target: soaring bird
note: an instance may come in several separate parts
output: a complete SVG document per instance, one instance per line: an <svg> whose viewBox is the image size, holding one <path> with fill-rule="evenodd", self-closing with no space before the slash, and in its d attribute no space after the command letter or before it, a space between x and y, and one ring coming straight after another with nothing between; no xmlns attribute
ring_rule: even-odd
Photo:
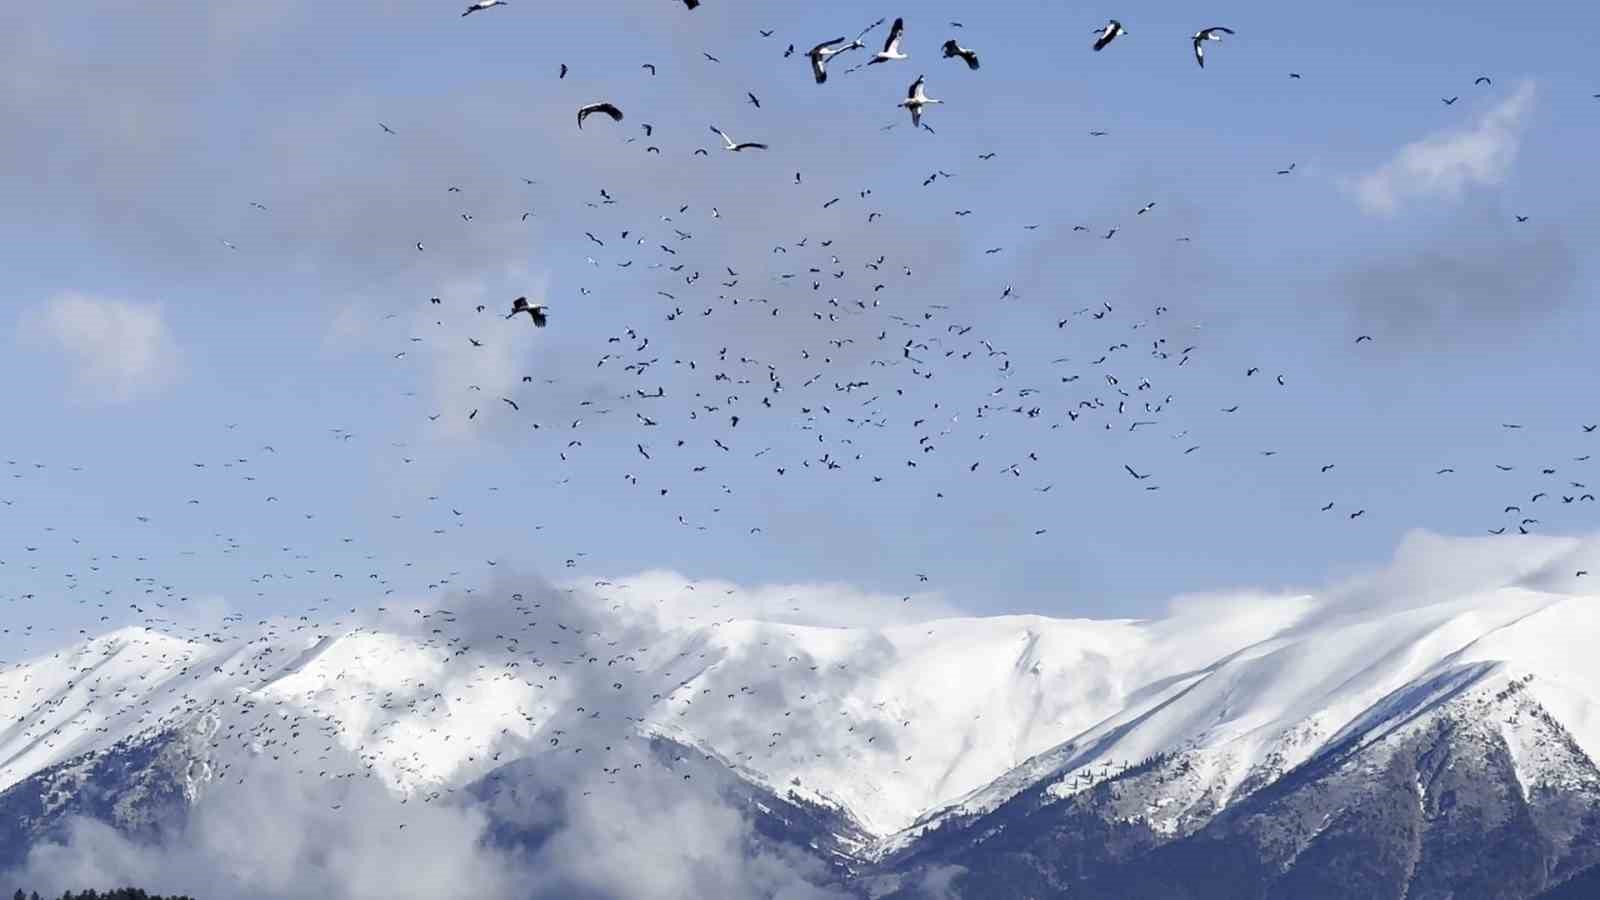
<svg viewBox="0 0 1600 900"><path fill-rule="evenodd" d="M827 80L826 65L827 61L833 56L846 51L863 47L863 43L858 40L851 41L841 48L834 46L846 42L846 38L841 37L818 44L806 53L810 61L816 83L821 84Z"/></svg>
<svg viewBox="0 0 1600 900"><path fill-rule="evenodd" d="M479 0L468 6L461 16L464 17L478 11L486 10L498 6L507 5L507 0Z"/></svg>
<svg viewBox="0 0 1600 900"><path fill-rule="evenodd" d="M1192 36L1193 51L1198 65L1204 68L1204 53L1203 46L1206 41L1221 41L1221 34L1235 34L1231 29L1220 26L1214 26L1201 30Z"/></svg>
<svg viewBox="0 0 1600 900"><path fill-rule="evenodd" d="M1117 37L1129 33L1118 20L1110 19L1108 24L1094 31L1099 35L1093 46L1094 51L1101 51Z"/></svg>
<svg viewBox="0 0 1600 900"><path fill-rule="evenodd" d="M960 47L955 39L950 39L943 44L943 56L947 58L958 57L964 60L969 68L976 71L980 66L978 56L974 50Z"/></svg>
<svg viewBox="0 0 1600 900"><path fill-rule="evenodd" d="M536 327L544 328L547 324L547 306L540 304L530 304L525 297L518 297L513 302L511 311L505 318L510 319L521 313L527 313Z"/></svg>
<svg viewBox="0 0 1600 900"><path fill-rule="evenodd" d="M724 143L724 150L736 152L748 149L758 149L763 150L768 149L766 144L755 142L747 142L735 143L732 139L716 126L710 126L711 131L721 137Z"/></svg>
<svg viewBox="0 0 1600 900"><path fill-rule="evenodd" d="M897 17L891 25L889 33L882 50L875 54L868 64L875 64L890 61L907 59L907 55L901 52L900 45L904 27L903 18Z"/></svg>
<svg viewBox="0 0 1600 900"><path fill-rule="evenodd" d="M914 128L920 126L922 110L925 105L941 103L944 101L927 97L924 92L924 76L920 75L910 86L906 99L902 100L899 105L908 109L910 112Z"/></svg>
<svg viewBox="0 0 1600 900"><path fill-rule="evenodd" d="M692 11L700 5L700 0L682 0L687 9Z"/></svg>
<svg viewBox="0 0 1600 900"><path fill-rule="evenodd" d="M577 120L580 130L586 117L594 113L604 113L614 121L620 121L623 117L622 111L611 102L595 102L579 108L577 115Z"/></svg>

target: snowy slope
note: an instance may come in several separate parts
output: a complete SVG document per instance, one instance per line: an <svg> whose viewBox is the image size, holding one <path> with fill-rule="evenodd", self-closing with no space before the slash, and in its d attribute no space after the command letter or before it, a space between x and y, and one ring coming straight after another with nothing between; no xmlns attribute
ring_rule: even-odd
<svg viewBox="0 0 1600 900"><path fill-rule="evenodd" d="M1165 834L1191 833L1226 807L1321 754L1377 741L1470 687L1486 694L1514 687L1552 714L1590 761L1600 758L1600 660L1583 650L1600 621L1600 597L1507 587L1416 608L1381 609L1292 629L1228 656L1202 674L1140 704L1134 704L937 812L885 844L886 853L906 846L930 829L989 812L1033 784L1048 783L1049 795L1061 801L1156 756L1166 760L1140 779L1139 803L1125 790L1130 816ZM1508 725L1507 738L1525 783L1561 781L1544 761L1539 746Z"/></svg>
<svg viewBox="0 0 1600 900"><path fill-rule="evenodd" d="M325 777L374 777L405 793L453 791L512 759L540 751L604 753L617 742L656 732L703 750L763 786L838 808L892 850L942 822L990 811L1029 786L1045 783L1062 799L1124 766L1158 755L1174 758L1141 814L1166 833L1189 832L1226 806L1334 746L1372 740L1428 708L1435 694L1489 678L1518 683L1572 735L1581 752L1600 758L1600 663L1585 645L1600 623L1596 597L1555 571L1592 552L1588 545L1552 541L1426 590L1393 575L1323 595L1241 596L1187 599L1158 620L1056 620L1033 616L945 619L914 625L830 628L740 620L606 628L556 622L535 607L413 611L418 617L396 625L321 633L306 623L235 629L230 638L184 639L128 628L0 672L0 791L41 770L119 741L181 724L208 756L206 777L224 777L237 754L272 757ZM1555 777L1537 771L1538 745L1510 739L1530 783Z"/></svg>
<svg viewBox="0 0 1600 900"><path fill-rule="evenodd" d="M569 745L580 731L563 719L613 678L652 686L635 709L612 708L588 729L625 724L692 744L732 763L753 780L840 806L872 833L891 834L928 809L979 788L1004 771L1138 701L1155 684L1208 663L1214 634L1176 635L1169 623L1058 621L1035 617L946 620L884 629L830 629L738 621L673 631L623 666L615 650L573 673L574 660L496 648L464 652L418 636L360 631L322 638L308 632L219 643L186 641L133 628L0 673L0 789L46 766L166 723L186 723L204 710L231 717L217 742L261 754L320 734L319 753L331 745L357 755L368 768L402 791L459 785L486 772L500 754L540 746L556 728Z"/></svg>

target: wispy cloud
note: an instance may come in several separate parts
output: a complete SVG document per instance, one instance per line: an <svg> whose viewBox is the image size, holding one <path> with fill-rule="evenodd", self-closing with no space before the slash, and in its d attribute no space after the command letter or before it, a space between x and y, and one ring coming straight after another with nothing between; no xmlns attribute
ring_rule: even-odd
<svg viewBox="0 0 1600 900"><path fill-rule="evenodd" d="M93 297L75 292L56 296L37 309L24 313L18 335L27 344L46 343L66 357L73 369L78 386L86 398L107 402L122 402L170 383L179 373L179 350L163 318L163 311L159 305Z"/></svg>
<svg viewBox="0 0 1600 900"><path fill-rule="evenodd" d="M1353 182L1353 191L1361 207L1370 214L1393 215L1409 200L1440 197L1455 198L1467 187L1497 185L1504 180L1518 153L1526 118L1532 108L1536 89L1532 81L1524 81L1513 94L1487 111L1470 127L1442 132L1403 146L1391 160Z"/></svg>

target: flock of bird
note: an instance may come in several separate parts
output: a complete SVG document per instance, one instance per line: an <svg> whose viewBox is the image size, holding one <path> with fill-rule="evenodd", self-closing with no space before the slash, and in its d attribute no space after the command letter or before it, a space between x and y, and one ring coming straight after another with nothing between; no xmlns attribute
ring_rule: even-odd
<svg viewBox="0 0 1600 900"><path fill-rule="evenodd" d="M791 236L773 244L765 260L713 258L690 248L697 231L723 226L719 209L699 210L691 200L661 210L635 210L626 227L582 232L592 248L587 265L655 271L683 286L655 291L664 299L660 323L621 325L594 354L595 369L616 372L626 387L604 399L586 399L569 408L539 410L539 385L490 403L547 456L538 467L564 482L594 444L621 436L637 467L615 475L659 498L695 497L672 515L683 528L761 533L760 521L730 524L716 518L735 478L705 486L722 465L778 478L852 476L863 491L897 478L924 482L938 499L956 478L992 474L1046 496L1065 473L1047 442L1067 432L1165 433L1175 459L1203 449L1191 430L1167 425L1183 394L1176 384L1186 366L1206 353L1197 323L1177 324L1166 305L1088 304L1051 318L1054 331L1081 344L1036 368L977 331L980 323L943 303L905 299L916 283L912 266L889 255L836 243L834 237ZM361 552L362 572L317 565L318 547L246 545L234 526L213 534L219 555L252 560L250 583L260 599L321 595L292 628L268 631L264 643L307 630L333 599L471 590L472 572L429 572L410 561L385 571L382 548L344 535L337 552ZM174 574L153 575L146 556L82 548L70 570L48 574L62 597L88 615L80 636L132 612L144 625L180 631L174 616L193 594ZM1594 503L1595 493L1577 467L1591 459L1586 452L1560 461L1509 460L1498 471L1536 473L1503 502L1485 531L1529 533L1542 523L1533 511ZM279 452L259 434L235 455L186 463L200 481L183 506L202 508L220 473L264 507L294 493L296 466L271 461ZM23 544L0 548L0 572L42 578L35 556L45 544L80 543L47 515L48 498L0 496L13 530L39 523ZM732 348L717 339L719 322L734 317L821 340L788 358ZM251 726L227 725L228 738L267 749L321 727L282 697ZM397 507L392 516L441 536L466 529L476 497L430 497L420 509ZM546 623L538 634L560 648L538 665L624 659L603 633L557 634ZM1036 441L1016 458L939 461L946 444L972 448L1002 428ZM816 84L826 84L836 58L861 48L880 20L855 36L820 41L804 53ZM991 385L986 396L966 406L928 387L934 378L956 368ZM446 315L474 329L488 305L430 296L428 318L443 335ZM418 611L433 631L425 646L452 654L466 646L452 616ZM895 18L880 48L856 68L907 61L905 20ZM429 422L447 416L482 425L481 385L469 385L459 408L425 410ZM551 309L542 301L518 295L501 316L546 329ZM1241 383L1262 391L1291 391L1292 374L1239 365ZM938 104L918 74L898 104L923 131L926 107ZM62 472L7 459L7 486L15 491ZM700 335L721 347L704 355L660 350L713 316ZM1204 69L1206 47L1235 31L1214 25L1191 35L1193 58ZM623 107L606 99L577 109L577 128L597 114L621 124ZM940 56L980 71L979 52L948 38ZM45 742L59 722L42 713L43 720L0 724ZM1093 51L1103 51L1130 32L1115 19L1094 30ZM525 653L519 637L496 634L508 655L501 675L511 678ZM1159 491L1162 474L1124 463L1124 472L1141 491ZM1367 515L1367 506L1340 497L1316 507L1354 520ZM800 435L779 448L747 446L735 438L751 433ZM710 125L727 153L770 149L765 142L741 141ZM197 645L231 635L245 623L236 619L192 634ZM393 359L404 360L411 346L445 338L394 334ZM540 607L517 596L511 607L532 633ZM448 713L444 696L425 690L406 703ZM184 510L141 511L139 524L156 528ZM0 633L43 639L33 628L8 615ZM1079 224L1072 229L1111 241L1123 226ZM601 188L589 208L616 213L623 201ZM294 521L309 521L328 512L303 495ZM0 598L6 605L55 599L23 590ZM903 449L891 460L856 439L875 431L877 446ZM1334 474L1336 463L1303 461L1308 477ZM1135 222L1161 218L1153 200L1130 212ZM1203 412L1209 418L1237 414L1245 403L1233 401ZM505 0L477 0L461 17L509 5ZM921 181L924 188L957 176L938 169ZM673 668L661 667L650 688L672 684ZM1009 284L995 291L995 303L1017 299ZM563 565L577 569L585 553L573 548ZM395 443L402 464L415 461L409 445ZM262 673L273 670L275 659L249 657ZM331 438L349 444L358 435L336 428ZM467 337L472 353L496 337ZM669 393L660 371L671 370L678 386ZM385 138L404 139L396 129L379 122ZM714 273L718 290L700 284L706 272ZM862 207L869 226L884 212ZM624 425L595 431L597 419Z"/></svg>

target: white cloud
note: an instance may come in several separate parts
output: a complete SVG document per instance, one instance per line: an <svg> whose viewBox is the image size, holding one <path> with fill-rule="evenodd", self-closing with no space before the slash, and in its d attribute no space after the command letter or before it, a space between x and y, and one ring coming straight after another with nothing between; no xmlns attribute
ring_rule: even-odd
<svg viewBox="0 0 1600 900"><path fill-rule="evenodd" d="M1466 187L1496 185L1505 179L1519 148L1525 119L1533 104L1534 83L1524 81L1512 95L1487 111L1471 127L1438 133L1402 147L1395 157L1373 172L1354 180L1353 190L1362 208L1367 212L1388 215L1397 212L1405 200L1435 197L1456 198Z"/></svg>
<svg viewBox="0 0 1600 900"><path fill-rule="evenodd" d="M72 292L55 296L41 308L25 313L19 333L25 343L47 342L64 355L72 366L79 389L89 398L111 402L127 401L137 394L164 386L177 376L179 369L179 351L168 329L160 305L92 297Z"/></svg>

